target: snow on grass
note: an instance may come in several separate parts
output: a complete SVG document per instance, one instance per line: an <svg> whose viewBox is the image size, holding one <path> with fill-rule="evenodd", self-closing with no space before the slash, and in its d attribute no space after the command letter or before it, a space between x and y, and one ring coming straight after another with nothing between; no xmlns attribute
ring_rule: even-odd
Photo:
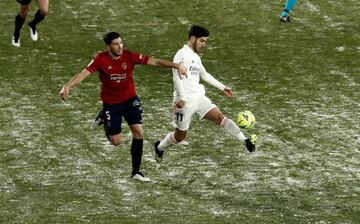
<svg viewBox="0 0 360 224"><path fill-rule="evenodd" d="M294 11L294 23L279 27L271 4L260 4L259 10L251 11L260 1L239 3L235 1L224 2L226 6L210 10L217 3L194 2L191 8L182 7L173 15L157 9L167 2L136 1L129 5L108 1L81 3L74 1L53 2L54 11L41 26L49 31L39 43L25 42L21 49L13 49L5 44L3 49L7 56L1 55L0 100L3 123L0 132L1 141L0 190L2 194L0 217L15 222L70 222L109 223L118 218L125 223L242 223L297 223L301 222L318 223L355 223L360 189L357 184L360 177L358 153L360 148L358 88L356 68L348 68L349 54L360 50L340 34L354 39L354 14L345 15L330 7L323 11L321 3L306 1L297 5L301 10ZM252 108L258 119L257 127L250 131L258 134L258 151L252 154L248 153L243 145L210 122L199 121L195 115L188 137L189 145L171 147L165 154L163 166L157 170L153 155L153 142L164 137L169 132L174 130L170 123L171 117L172 84L169 76L154 77L159 71L138 70L137 90L143 102L145 139L144 143L143 170L153 181L148 185L130 180L131 164L131 138L119 147L110 145L103 133L102 127L95 131L91 130L91 123L99 107L97 91L99 86L92 79L74 89L67 105L60 103L57 94L61 87L80 66L86 65L89 59L86 50L93 52L104 47L101 38L106 30L115 28L128 33L127 43L171 59L178 43L182 44L186 37L167 38L183 26L200 21L210 27L213 37L204 60L217 77L237 91L235 100L222 101L222 96L208 91L211 97L225 113L236 115L240 107ZM338 4L339 10L354 6L357 1L341 4L332 0L328 6ZM340 54L341 58L325 52L323 46L329 46L330 51ZM125 124L124 135L130 133ZM327 32L341 30L347 33ZM209 10L198 11L200 6ZM21 63L25 66L14 68Z"/></svg>
<svg viewBox="0 0 360 224"><path fill-rule="evenodd" d="M178 17L179 22L183 25L187 25L187 26L191 24L189 20L185 17Z"/></svg>
<svg viewBox="0 0 360 224"><path fill-rule="evenodd" d="M316 5L309 1L304 1L303 3L307 9L311 12L320 12L319 6Z"/></svg>
<svg viewBox="0 0 360 224"><path fill-rule="evenodd" d="M345 50L345 46L339 46L335 48L337 49L336 50L340 52L344 52Z"/></svg>

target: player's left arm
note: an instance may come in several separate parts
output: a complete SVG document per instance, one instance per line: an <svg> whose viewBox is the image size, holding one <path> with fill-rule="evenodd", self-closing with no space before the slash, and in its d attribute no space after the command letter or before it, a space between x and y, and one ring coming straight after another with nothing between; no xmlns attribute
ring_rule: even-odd
<svg viewBox="0 0 360 224"><path fill-rule="evenodd" d="M201 79L205 81L211 85L223 91L226 96L231 97L233 96L233 92L232 92L230 87L226 86L213 77L210 73L207 72L203 66L202 67L200 73L200 75Z"/></svg>
<svg viewBox="0 0 360 224"><path fill-rule="evenodd" d="M161 67L170 68L174 68L178 70L180 75L183 75L187 77L187 69L184 65L165 60L153 58L149 58L149 59L147 64L150 65Z"/></svg>

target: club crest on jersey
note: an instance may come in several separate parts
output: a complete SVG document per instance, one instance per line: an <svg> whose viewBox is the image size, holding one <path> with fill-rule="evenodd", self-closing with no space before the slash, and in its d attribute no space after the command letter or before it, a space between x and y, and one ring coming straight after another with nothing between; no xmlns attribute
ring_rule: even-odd
<svg viewBox="0 0 360 224"><path fill-rule="evenodd" d="M122 65L121 66L123 70L126 70L127 66L127 64L126 63L122 63Z"/></svg>

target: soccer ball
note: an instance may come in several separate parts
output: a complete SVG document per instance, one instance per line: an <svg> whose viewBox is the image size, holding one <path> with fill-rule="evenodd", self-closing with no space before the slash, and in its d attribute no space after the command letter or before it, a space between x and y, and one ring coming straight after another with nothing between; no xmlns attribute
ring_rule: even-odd
<svg viewBox="0 0 360 224"><path fill-rule="evenodd" d="M253 127L255 123L256 122L255 117L251 111L245 110L243 111L241 111L237 116L236 121L237 125L241 128L245 128L245 129Z"/></svg>

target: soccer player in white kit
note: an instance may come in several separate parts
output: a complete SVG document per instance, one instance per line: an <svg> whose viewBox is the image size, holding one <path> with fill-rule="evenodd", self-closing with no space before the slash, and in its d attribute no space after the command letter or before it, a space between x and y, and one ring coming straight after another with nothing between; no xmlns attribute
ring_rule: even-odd
<svg viewBox="0 0 360 224"><path fill-rule="evenodd" d="M176 126L175 131L167 134L163 140L155 142L155 160L160 163L165 149L184 140L190 125L192 117L196 113L203 119L209 120L223 128L227 132L243 143L250 152L255 151L255 146L256 136L250 138L246 138L234 121L224 116L220 110L205 94L205 90L203 85L199 83L200 79L223 91L226 96L231 97L233 96L231 89L220 82L207 72L198 54L205 48L205 44L209 36L209 32L207 29L197 25L193 25L190 29L188 35L188 42L176 54L173 60L174 63L182 64L188 69L187 77L179 76L177 70L173 69L174 94L173 103L174 115L173 119Z"/></svg>

